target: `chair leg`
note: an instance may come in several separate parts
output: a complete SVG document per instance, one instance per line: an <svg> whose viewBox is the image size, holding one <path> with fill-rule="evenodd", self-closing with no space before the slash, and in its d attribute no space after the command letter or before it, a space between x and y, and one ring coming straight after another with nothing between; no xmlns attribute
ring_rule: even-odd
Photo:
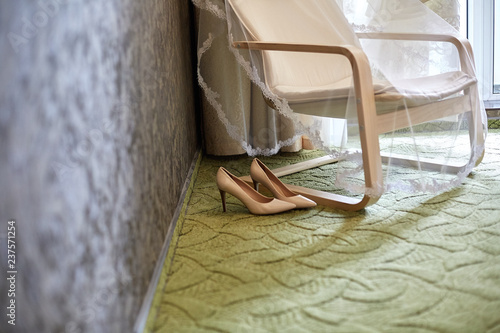
<svg viewBox="0 0 500 333"><path fill-rule="evenodd" d="M285 185L294 193L302 195L314 201L319 205L349 211L358 211L377 202L380 197L376 197L365 195L360 199L345 196L299 186L288 184ZM250 176L245 176L240 178L250 185L253 185Z"/></svg>
<svg viewBox="0 0 500 333"><path fill-rule="evenodd" d="M377 187L381 187L383 182L381 169L382 161L387 162L390 157L392 163L403 164L429 170L441 170L444 165L447 171L453 173L459 172L465 165L447 164L438 163L432 159L420 158L412 158L407 156L394 154L389 155L381 154L379 146L378 134L375 128L365 126L365 123L376 123L373 119L365 119L371 116L369 112L365 113L362 106L358 105L358 117L360 121L360 137L362 148L364 170L367 193L372 189L377 193ZM303 195L317 202L318 204L334 208L350 211L356 211L364 208L377 202L380 196L372 194L370 195L365 194L363 198L359 199L293 185L287 185L293 192ZM273 170L274 173L279 177L334 162L338 162L340 159L334 159L328 156L322 157ZM482 123L478 113L469 112L469 133L471 148L471 160L474 156L474 151L477 146L484 147L484 133ZM477 166L481 161L484 154L484 148L476 163ZM247 176L241 178L251 184L251 178ZM365 117L359 117L361 115Z"/></svg>
<svg viewBox="0 0 500 333"><path fill-rule="evenodd" d="M281 177L306 170L337 162L344 158L340 157L334 158L328 155L320 157L301 162L279 168L273 169L272 171L277 177Z"/></svg>
<svg viewBox="0 0 500 333"><path fill-rule="evenodd" d="M475 166L478 166L481 162L484 156L485 152L484 146L485 144L485 139L483 125L478 112L474 112L474 108L468 115L470 127L469 125L469 133L471 149L471 160L474 156L476 147L482 147L482 150L476 161Z"/></svg>
<svg viewBox="0 0 500 333"><path fill-rule="evenodd" d="M380 197L372 197L365 195L360 199L358 199L346 196L331 193L293 185L288 185L287 183L287 187L295 193L302 195L314 201L319 205L325 206L338 209L349 211L358 211L377 202Z"/></svg>
<svg viewBox="0 0 500 333"><path fill-rule="evenodd" d="M424 170L433 171L441 171L443 167L446 167L446 171L449 173L457 173L465 166L460 164L450 164L452 163L445 164L436 162L434 159L419 157L420 158L415 158L408 156L393 153L389 154L385 153L381 153L382 162L385 164L389 164L389 161L394 165L411 167L415 169L420 168Z"/></svg>
<svg viewBox="0 0 500 333"><path fill-rule="evenodd" d="M435 171L442 171L444 166L447 173L459 173L463 168L469 164L472 159L476 157L475 167L481 163L485 153L484 146L485 141L484 138L484 131L481 119L479 119L479 114L473 111L465 112L465 116L468 118L469 128L469 136L471 153L469 161L463 164L457 163L441 163L437 162L433 159L420 157L418 159L403 155L391 153L390 155L388 154L381 153L383 163L387 164L390 158L392 164L408 166L416 168L420 167L421 169ZM476 147L482 147L481 152L476 152ZM470 106L473 110L474 108L472 104ZM475 156L475 154L479 154L479 156Z"/></svg>
<svg viewBox="0 0 500 333"><path fill-rule="evenodd" d="M377 191L377 187L382 186L382 177L381 160L378 141L378 136L375 131L367 130L368 134L361 134L364 171L365 177L365 184L370 195L365 194L361 199L335 194L328 192L316 190L304 187L287 184L287 187L294 192L315 201L317 204L333 208L349 211L358 211L377 202L381 195L376 195ZM332 158L328 156L321 157L272 170L275 175L279 177L291 174L305 170L340 161L340 158ZM250 176L245 176L240 178L251 185L252 183ZM366 129L361 129L362 133ZM369 136L372 136L368 141Z"/></svg>

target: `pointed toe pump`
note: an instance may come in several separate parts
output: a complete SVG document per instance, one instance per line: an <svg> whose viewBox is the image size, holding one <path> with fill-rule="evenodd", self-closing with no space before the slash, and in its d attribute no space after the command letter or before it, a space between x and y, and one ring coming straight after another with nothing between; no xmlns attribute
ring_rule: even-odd
<svg viewBox="0 0 500 333"><path fill-rule="evenodd" d="M229 193L239 199L248 209L252 213L258 215L265 215L279 213L293 209L297 206L290 202L284 201L274 198L267 197L259 193L246 183L244 181L233 175L224 168L220 167L217 173L216 180L220 192L224 213L226 210L226 202L225 198L226 192Z"/></svg>
<svg viewBox="0 0 500 333"><path fill-rule="evenodd" d="M275 174L266 166L259 159L255 158L252 162L250 171L255 190L258 190L258 184L260 183L270 190L275 197L281 200L295 204L297 208L309 208L317 205L315 202L301 195L296 194L289 189L285 184L281 182Z"/></svg>

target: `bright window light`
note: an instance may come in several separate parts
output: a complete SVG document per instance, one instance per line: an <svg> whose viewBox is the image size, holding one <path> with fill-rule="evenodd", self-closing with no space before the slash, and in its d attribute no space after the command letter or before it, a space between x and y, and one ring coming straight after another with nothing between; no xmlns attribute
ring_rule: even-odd
<svg viewBox="0 0 500 333"><path fill-rule="evenodd" d="M474 50L475 59L477 74L480 84L480 90L486 106L495 107L500 106L500 23L494 24L500 21L500 0L460 0L461 8L461 25L466 28L466 36L470 41ZM463 29L461 26L461 31L463 34Z"/></svg>

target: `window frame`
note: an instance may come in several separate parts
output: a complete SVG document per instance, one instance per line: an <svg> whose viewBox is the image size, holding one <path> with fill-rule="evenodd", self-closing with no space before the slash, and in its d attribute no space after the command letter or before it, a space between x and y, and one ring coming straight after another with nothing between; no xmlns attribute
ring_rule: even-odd
<svg viewBox="0 0 500 333"><path fill-rule="evenodd" d="M495 0L466 0L466 9L467 15L466 19L467 33L467 37L471 42L474 52L477 75L479 82L479 86L481 94L486 106L496 106L500 105L500 94L494 94L494 51L495 5Z"/></svg>

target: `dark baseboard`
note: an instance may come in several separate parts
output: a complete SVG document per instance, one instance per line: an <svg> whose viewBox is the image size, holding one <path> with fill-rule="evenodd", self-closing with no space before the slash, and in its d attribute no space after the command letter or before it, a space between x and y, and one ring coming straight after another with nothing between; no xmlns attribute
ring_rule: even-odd
<svg viewBox="0 0 500 333"><path fill-rule="evenodd" d="M174 231L177 225L177 222L182 211L182 208L192 180L193 180L193 176L196 177L195 171L200 159L202 155L201 149L198 149L194 156L180 195L171 223L167 232L161 252L158 259L147 291L140 310L136 319L133 332L142 333L145 329L147 320L157 288L160 277L170 245Z"/></svg>

